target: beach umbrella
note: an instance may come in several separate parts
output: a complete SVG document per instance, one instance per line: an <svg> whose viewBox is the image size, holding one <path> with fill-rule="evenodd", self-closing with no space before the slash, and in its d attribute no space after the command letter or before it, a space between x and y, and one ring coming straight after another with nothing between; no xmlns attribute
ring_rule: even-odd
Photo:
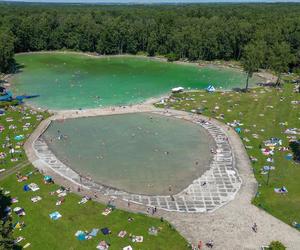
<svg viewBox="0 0 300 250"><path fill-rule="evenodd" d="M28 185L24 185L23 188L23 190L27 192L28 191L30 191L30 187Z"/></svg>

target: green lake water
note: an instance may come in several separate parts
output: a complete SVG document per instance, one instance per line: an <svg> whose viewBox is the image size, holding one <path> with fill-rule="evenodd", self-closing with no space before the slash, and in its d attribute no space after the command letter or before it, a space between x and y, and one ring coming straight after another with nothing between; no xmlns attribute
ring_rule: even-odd
<svg viewBox="0 0 300 250"><path fill-rule="evenodd" d="M200 176L208 169L211 158L210 148L214 145L213 140L201 126L180 119L147 113L140 113L136 114L129 114L95 117L71 119L52 122L49 127L42 136L58 159L82 174L91 176L96 181L102 184L133 193L167 195L177 193L189 185L195 179ZM171 192L168 190L171 184ZM63 135L63 139L58 138Z"/></svg>
<svg viewBox="0 0 300 250"><path fill-rule="evenodd" d="M162 62L154 59L138 57L108 57L96 58L83 55L55 53L51 54L46 53L42 54L21 54L16 56L17 61L22 67L21 72L15 75L13 79L13 89L16 94L40 94L39 98L32 99L28 102L37 107L53 109L67 109L90 108L115 105L125 105L138 103L152 97L156 97L164 94L170 92L171 88L181 86L187 88L200 89L212 84L216 87L220 87L227 89L244 86L245 82L245 74L236 70L220 68L210 66L204 67L200 67L193 65L181 65L173 63ZM259 79L252 78L251 83L259 81Z"/></svg>

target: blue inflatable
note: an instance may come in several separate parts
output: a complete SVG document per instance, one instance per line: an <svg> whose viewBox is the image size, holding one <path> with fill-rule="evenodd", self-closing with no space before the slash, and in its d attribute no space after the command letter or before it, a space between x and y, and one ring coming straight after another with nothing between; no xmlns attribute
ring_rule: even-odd
<svg viewBox="0 0 300 250"><path fill-rule="evenodd" d="M0 101L11 101L13 99L12 94L12 92L11 91L7 91L5 94L0 96Z"/></svg>

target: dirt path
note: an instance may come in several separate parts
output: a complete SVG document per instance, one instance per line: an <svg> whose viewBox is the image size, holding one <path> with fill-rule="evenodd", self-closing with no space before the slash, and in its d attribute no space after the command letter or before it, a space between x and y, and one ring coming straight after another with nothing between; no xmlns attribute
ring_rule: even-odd
<svg viewBox="0 0 300 250"><path fill-rule="evenodd" d="M13 174L19 171L23 168L29 165L30 164L31 164L30 162L26 160L26 161L20 163L16 165L4 172L0 175L0 181L4 179L12 174Z"/></svg>

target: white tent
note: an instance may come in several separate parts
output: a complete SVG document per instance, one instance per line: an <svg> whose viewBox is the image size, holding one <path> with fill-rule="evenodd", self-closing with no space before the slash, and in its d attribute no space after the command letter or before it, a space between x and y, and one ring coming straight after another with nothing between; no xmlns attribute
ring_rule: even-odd
<svg viewBox="0 0 300 250"><path fill-rule="evenodd" d="M174 87L176 88L172 88L172 93L178 93L183 91L185 89L182 87Z"/></svg>
<svg viewBox="0 0 300 250"><path fill-rule="evenodd" d="M210 85L205 89L209 92L215 92L216 90L214 86Z"/></svg>

